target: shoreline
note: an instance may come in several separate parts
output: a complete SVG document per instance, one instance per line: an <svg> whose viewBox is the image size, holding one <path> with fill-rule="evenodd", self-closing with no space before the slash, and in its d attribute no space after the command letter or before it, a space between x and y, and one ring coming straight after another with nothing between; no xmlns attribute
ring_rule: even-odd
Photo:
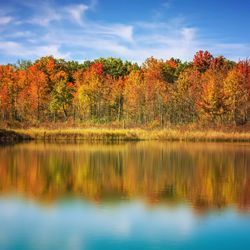
<svg viewBox="0 0 250 250"><path fill-rule="evenodd" d="M0 129L0 145L3 144L11 144L24 141L33 140L33 138L29 135L27 133L17 132L18 131L7 129L9 130L4 129Z"/></svg>
<svg viewBox="0 0 250 250"><path fill-rule="evenodd" d="M68 142L77 141L102 141L106 142L119 141L148 141L152 140L167 141L178 141L209 142L250 142L250 132L233 132L235 131L228 132L216 130L195 130L187 129L189 130L173 129L157 129L153 130L139 129L114 129L92 128L87 128L55 129L33 128L28 129L22 129L0 130L0 143L11 142L17 142L30 140L41 141L50 141L54 142L59 141L70 141Z"/></svg>

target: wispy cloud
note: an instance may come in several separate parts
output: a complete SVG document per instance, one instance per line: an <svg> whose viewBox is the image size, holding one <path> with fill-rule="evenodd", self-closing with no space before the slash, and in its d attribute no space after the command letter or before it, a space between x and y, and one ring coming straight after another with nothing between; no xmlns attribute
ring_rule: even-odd
<svg viewBox="0 0 250 250"><path fill-rule="evenodd" d="M116 24L109 24L93 23L89 23L85 29L86 32L89 32L94 33L98 35L104 35L111 36L123 39L127 41L132 42L133 40L133 29L134 29L132 25Z"/></svg>
<svg viewBox="0 0 250 250"><path fill-rule="evenodd" d="M160 5L160 6L155 8L154 10L153 8L153 13L154 19L161 19L163 18L166 11L169 10L170 6L171 8L172 0L164 0Z"/></svg>
<svg viewBox="0 0 250 250"><path fill-rule="evenodd" d="M61 16L54 12L49 10L49 12L48 10L45 16L36 17L32 18L29 20L27 21L30 22L31 24L35 24L43 26L47 26L53 21L57 21L61 20Z"/></svg>
<svg viewBox="0 0 250 250"><path fill-rule="evenodd" d="M48 5L48 3L42 5L41 9L39 12L39 14L32 18L28 20L29 23L37 25L46 26L50 25L52 21L56 21L67 20L78 23L78 24L82 24L82 18L83 14L90 8L86 5L82 4L78 4L72 5L65 7L57 7L52 5Z"/></svg>
<svg viewBox="0 0 250 250"><path fill-rule="evenodd" d="M12 20L13 22L13 18L10 16L0 16L0 26L3 26L9 24Z"/></svg>
<svg viewBox="0 0 250 250"><path fill-rule="evenodd" d="M38 45L30 46L28 47L16 42L10 41L0 41L0 50L1 54L12 56L29 57L41 57L47 55L53 55L58 58L69 58L70 54L71 53L61 53L58 45L47 45L49 46Z"/></svg>
<svg viewBox="0 0 250 250"><path fill-rule="evenodd" d="M71 4L62 6L51 0L39 1L39 6L32 1L26 1L20 2L29 13L25 16L19 16L18 13L11 13L11 11L5 13L0 11L0 26L5 27L0 30L0 53L6 57L17 58L23 57L28 59L46 55L52 55L56 57L63 57L69 59L90 59L102 56L113 56L138 62L140 63L150 56L161 58L177 57L183 60L190 60L198 49L205 49L209 50L216 55L223 52L224 55L231 59L238 59L250 54L250 44L244 43L233 43L226 40L210 39L202 35L206 32L193 25L189 25L184 16L179 16L172 18L153 18L151 22L143 20L138 20L138 22L115 22L99 20L97 15L93 15L98 3L96 0L78 4ZM171 7L172 1L169 0L162 3L162 7L166 10ZM88 14L93 11L92 15Z"/></svg>
<svg viewBox="0 0 250 250"><path fill-rule="evenodd" d="M69 15L73 20L74 21L80 24L82 24L82 16L89 8L88 6L83 4L78 4L80 5L76 5L68 6L66 9L66 13L67 11Z"/></svg>
<svg viewBox="0 0 250 250"><path fill-rule="evenodd" d="M27 30L28 31L17 31L12 33L8 33L4 35L3 36L3 37L8 39L11 38L22 38L27 39L35 36L35 33L32 32Z"/></svg>

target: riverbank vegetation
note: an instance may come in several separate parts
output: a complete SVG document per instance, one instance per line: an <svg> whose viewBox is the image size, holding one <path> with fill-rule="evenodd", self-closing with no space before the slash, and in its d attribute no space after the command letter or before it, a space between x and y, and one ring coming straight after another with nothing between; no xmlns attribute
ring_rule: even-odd
<svg viewBox="0 0 250 250"><path fill-rule="evenodd" d="M14 65L0 65L0 122L7 127L23 128L28 127L38 127L42 124L52 124L61 123L65 124L97 126L113 124L120 128L143 127L157 129L172 126L183 126L191 124L200 124L204 127L219 126L239 126L247 123L250 118L250 60L236 62L230 61L221 56L213 57L208 51L198 51L191 62L183 62L179 59L159 60L152 57L148 59L140 66L134 63L112 58L102 58L81 63L54 58L50 56L40 58L34 62L26 61L21 61Z"/></svg>
<svg viewBox="0 0 250 250"><path fill-rule="evenodd" d="M69 141L73 142L86 140L89 141L103 141L109 142L128 141L151 140L180 141L196 141L231 142L250 142L250 132L223 131L209 130L195 130L187 129L189 130L178 128L180 129L160 129L156 130L136 129L128 129L88 128L83 129L79 128L65 129L52 129L32 128L30 129L19 129L7 131L8 132L5 136L6 139L11 134L19 135L20 140L30 140L59 142L62 141ZM1 132L0 134L0 140L1 138Z"/></svg>

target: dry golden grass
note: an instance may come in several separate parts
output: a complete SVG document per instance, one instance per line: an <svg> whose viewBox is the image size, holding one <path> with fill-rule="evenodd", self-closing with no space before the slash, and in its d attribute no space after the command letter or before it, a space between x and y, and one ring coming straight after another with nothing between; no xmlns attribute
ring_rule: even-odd
<svg viewBox="0 0 250 250"><path fill-rule="evenodd" d="M41 140L56 141L65 140L74 141L78 140L105 141L115 141L138 140L159 140L182 141L225 141L232 142L241 141L250 142L250 132L228 132L209 130L200 131L198 130L180 130L168 129L156 130L134 129L122 129L88 128L80 129L82 128L56 129L52 129L52 130L40 128L32 128L30 129L25 129L13 130L18 133L27 135L36 140Z"/></svg>

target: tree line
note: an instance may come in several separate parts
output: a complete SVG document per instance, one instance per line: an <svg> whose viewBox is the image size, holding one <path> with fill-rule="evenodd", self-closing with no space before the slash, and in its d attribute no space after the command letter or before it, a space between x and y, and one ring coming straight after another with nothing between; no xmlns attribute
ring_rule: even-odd
<svg viewBox="0 0 250 250"><path fill-rule="evenodd" d="M43 57L34 62L28 61L19 61L14 65L0 65L0 120L11 124L17 122L32 125L36 125L45 122L50 123L71 121L75 123L108 124L116 123L120 124L144 126L148 125L163 127L168 124L190 124L197 123L201 124L240 125L247 123L250 118L250 59L242 60L237 63L226 59L222 56L214 57L207 51L198 51L191 62L183 62L178 59L160 60L153 57L149 58L141 65L116 58L101 58L91 61L85 61L81 63L74 61L66 61L62 59L56 59L51 56Z"/></svg>

